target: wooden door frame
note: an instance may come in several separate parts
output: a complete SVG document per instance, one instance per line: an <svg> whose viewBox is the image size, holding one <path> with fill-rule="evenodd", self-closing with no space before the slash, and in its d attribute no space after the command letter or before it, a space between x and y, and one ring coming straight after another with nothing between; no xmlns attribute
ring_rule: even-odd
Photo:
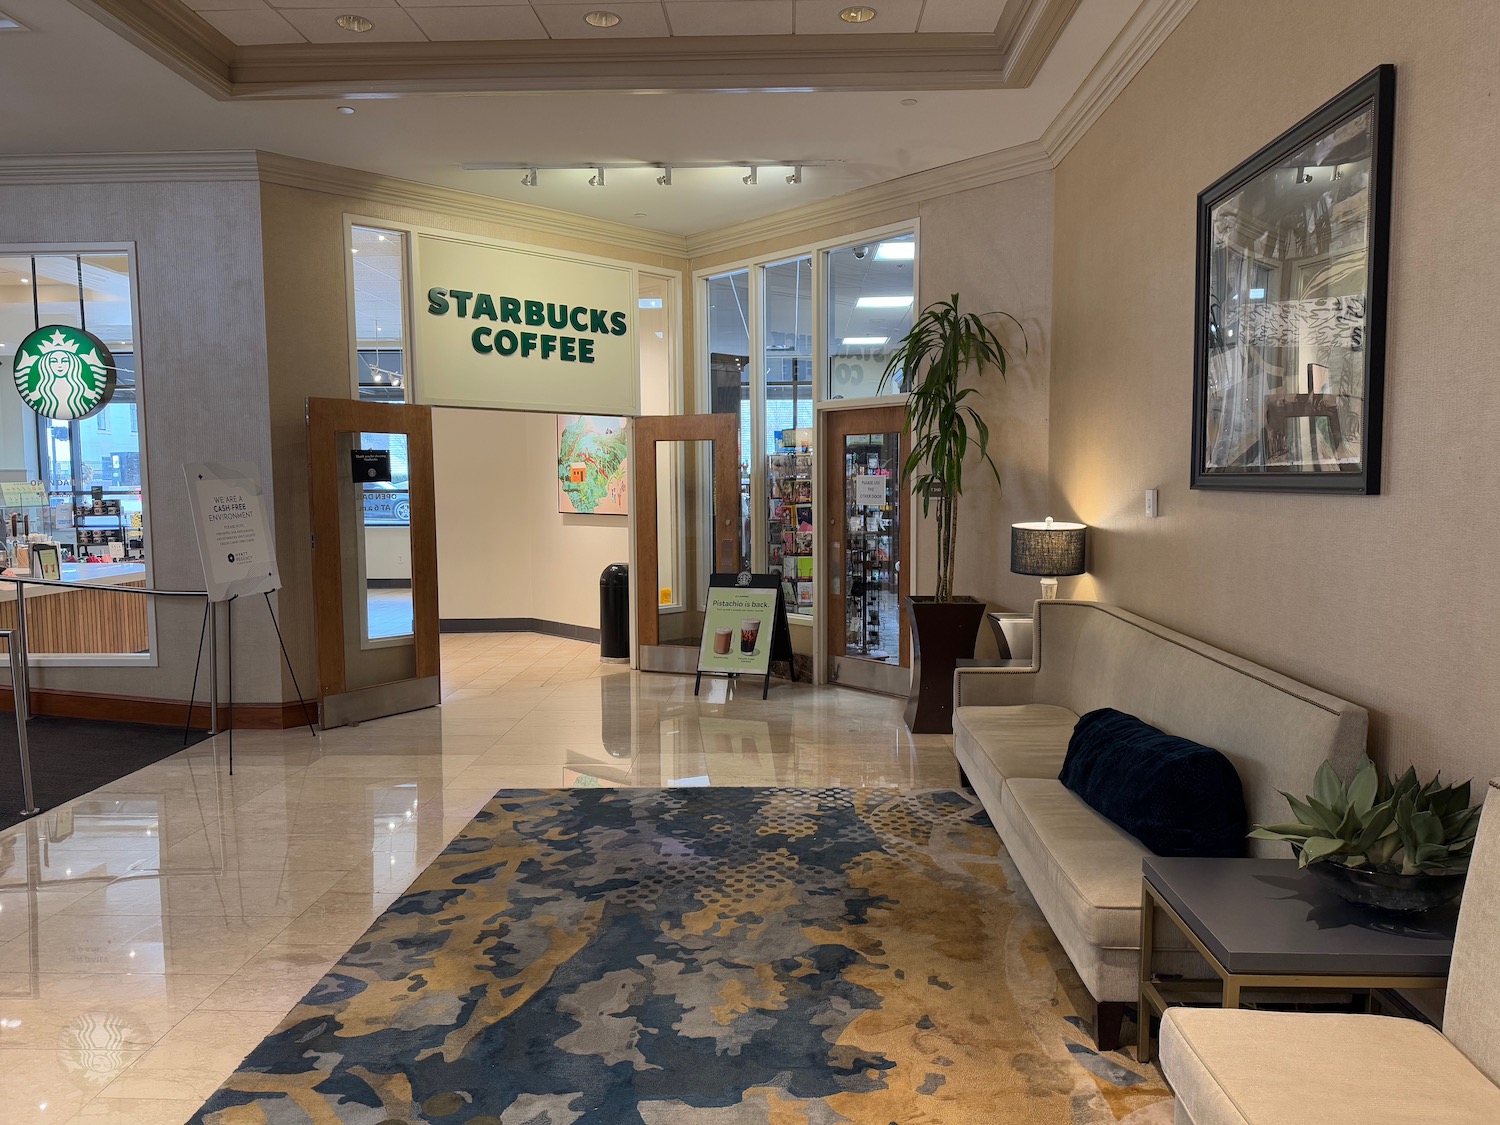
<svg viewBox="0 0 1500 1125"><path fill-rule="evenodd" d="M413 611L416 678L422 680L440 675L435 497L431 407L343 399L308 398L307 410L310 522L313 539L314 618L317 642L319 699L347 692L344 622L344 589L339 508L340 476L350 468L338 458L338 433L401 433L407 435Z"/></svg>
<svg viewBox="0 0 1500 1125"><path fill-rule="evenodd" d="M729 413L638 417L632 421L635 558L637 573L634 577L637 620L636 645L642 647L658 645L660 640L657 591L659 586L657 487L657 443L661 441L710 441L713 445L715 564L719 572L737 572L741 564L738 557L739 481L738 417Z"/></svg>
<svg viewBox="0 0 1500 1125"><path fill-rule="evenodd" d="M904 465L910 444L904 404L845 406L823 411L822 444L823 469L819 504L823 511L827 549L823 553L826 571L818 591L824 611L825 666L835 659L857 660L861 657L843 655L846 644L847 594L841 582L841 592L836 598L831 591L835 542L842 545L838 555L840 566L847 554L846 514L843 501L844 475L844 437L857 433L900 433L898 465ZM897 586L898 604L910 595L914 542L914 509L910 490L899 478L899 467L895 487L899 533L900 567ZM899 667L911 668L910 630L903 607L899 619Z"/></svg>

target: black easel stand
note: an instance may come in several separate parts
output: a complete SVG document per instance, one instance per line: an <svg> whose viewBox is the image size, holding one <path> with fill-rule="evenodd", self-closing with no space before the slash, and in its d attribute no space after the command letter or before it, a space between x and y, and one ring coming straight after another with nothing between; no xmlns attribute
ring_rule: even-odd
<svg viewBox="0 0 1500 1125"><path fill-rule="evenodd" d="M233 603L238 599L236 595L226 599L226 639L228 678L226 698L227 710L227 724L226 728L229 765L229 774L233 776L234 750L234 690L233 667ZM308 703L302 693L268 592L264 595L268 614L277 634L279 646L310 733L315 738L317 733ZM203 622L200 628L200 640L189 704L187 720L184 730L185 747L191 727L192 714L196 704L196 692L209 613L213 611L214 603L208 602L205 607Z"/></svg>

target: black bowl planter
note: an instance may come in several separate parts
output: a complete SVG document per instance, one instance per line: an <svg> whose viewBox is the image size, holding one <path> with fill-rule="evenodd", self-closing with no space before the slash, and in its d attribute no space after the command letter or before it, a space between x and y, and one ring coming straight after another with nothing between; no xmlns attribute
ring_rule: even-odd
<svg viewBox="0 0 1500 1125"><path fill-rule="evenodd" d="M904 599L911 631L912 647L911 686L904 718L911 733L952 733L953 677L958 659L973 658L987 603L966 597L947 602L939 602L928 596L912 596Z"/></svg>
<svg viewBox="0 0 1500 1125"><path fill-rule="evenodd" d="M1467 872L1442 874L1422 873L1408 875L1355 868L1332 862L1309 863L1308 869L1332 892L1345 900L1396 912L1413 913L1434 909L1460 897L1464 887Z"/></svg>

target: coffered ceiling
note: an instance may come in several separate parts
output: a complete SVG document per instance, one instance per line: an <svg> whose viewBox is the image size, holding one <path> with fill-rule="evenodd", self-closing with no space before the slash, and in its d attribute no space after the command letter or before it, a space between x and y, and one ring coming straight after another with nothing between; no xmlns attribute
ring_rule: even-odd
<svg viewBox="0 0 1500 1125"><path fill-rule="evenodd" d="M877 89L626 92L611 86L621 65L657 65L663 43L706 41L622 39L599 65L578 61L568 73L599 88L519 92L487 88L430 91L385 89L396 63L360 62L363 84L308 79L303 95L252 96L228 78L206 76L188 52L175 53L102 12L101 0L0 0L0 12L22 26L8 31L0 18L0 184L58 185L83 180L241 179L274 169L277 183L568 232L674 255L708 253L831 221L853 223L930 196L1050 168L1192 6L1194 0L1078 0L1027 85L1013 88L925 89L892 84ZM464 42L237 45L180 3L175 15L230 54L275 51L311 53L313 71L348 53L491 48ZM595 48L598 40L536 40L513 43L518 53ZM877 40L856 32L832 37L850 59ZM168 18L161 0L121 1L139 17ZM502 163L543 168L535 185L519 170L477 170ZM346 0L301 0L328 15L341 15ZM608 186L590 186L593 162L610 162ZM215 0L215 12L250 11L245 0ZM745 8L779 0L695 0ZM417 13L416 0L389 1L389 12ZM786 163L806 162L801 182L789 184ZM677 167L669 187L659 183L662 165ZM918 32L911 39L944 41L948 33ZM744 179L750 163L762 165L757 184ZM481 86L477 63L460 81ZM1053 8L1027 7L1034 21ZM713 39L752 44L756 36ZM32 242L23 229L9 238Z"/></svg>
<svg viewBox="0 0 1500 1125"><path fill-rule="evenodd" d="M1081 0L695 0L316 0L71 0L78 6L218 98L226 99L456 91L888 90L1021 88L1033 81Z"/></svg>

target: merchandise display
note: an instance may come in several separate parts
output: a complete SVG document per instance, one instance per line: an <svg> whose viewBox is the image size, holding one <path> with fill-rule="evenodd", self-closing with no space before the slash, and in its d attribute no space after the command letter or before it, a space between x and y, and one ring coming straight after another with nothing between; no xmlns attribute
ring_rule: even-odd
<svg viewBox="0 0 1500 1125"><path fill-rule="evenodd" d="M114 498L53 495L50 504L10 503L0 506L0 523L5 529L2 565L24 572L30 569L31 547L44 544L57 546L61 563L145 561L144 535L140 510L126 510L122 500Z"/></svg>
<svg viewBox="0 0 1500 1125"><path fill-rule="evenodd" d="M897 481L894 451L899 450L899 435L873 434L847 438L844 453L845 543L846 655L894 663L900 659L900 617L898 566L899 530L894 490Z"/></svg>
<svg viewBox="0 0 1500 1125"><path fill-rule="evenodd" d="M790 448L770 455L768 467L768 564L771 571L782 575L783 589L787 604L797 612L812 613L814 609L812 455L805 444L794 444L806 431L787 431L782 443L793 442Z"/></svg>

